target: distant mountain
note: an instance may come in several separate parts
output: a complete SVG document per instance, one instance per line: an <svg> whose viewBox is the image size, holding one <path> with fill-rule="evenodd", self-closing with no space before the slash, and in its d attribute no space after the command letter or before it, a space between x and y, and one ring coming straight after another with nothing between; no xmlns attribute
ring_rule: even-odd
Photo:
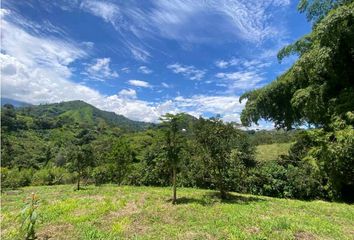
<svg viewBox="0 0 354 240"><path fill-rule="evenodd" d="M15 107L20 107L31 106L33 105L25 102L24 102L12 99L6 98L1 98L1 106L5 105L6 104L10 104L14 106Z"/></svg>
<svg viewBox="0 0 354 240"><path fill-rule="evenodd" d="M145 122L135 121L129 119L121 115L118 115L112 112L104 111L97 108L83 101L77 100L76 101L60 102L60 103L26 106L19 109L22 114L30 116L36 118L47 118L58 119L62 120L66 122L71 122L82 125L93 126L97 126L103 123L108 125L112 127L117 127L128 130L137 131L146 129L154 124Z"/></svg>

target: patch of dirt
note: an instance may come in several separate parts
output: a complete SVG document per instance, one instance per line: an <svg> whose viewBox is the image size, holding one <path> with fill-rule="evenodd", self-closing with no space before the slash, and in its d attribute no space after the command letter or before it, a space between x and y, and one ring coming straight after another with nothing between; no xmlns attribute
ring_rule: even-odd
<svg viewBox="0 0 354 240"><path fill-rule="evenodd" d="M251 234L258 234L260 232L260 228L253 226L248 228L247 227L246 232L247 232Z"/></svg>
<svg viewBox="0 0 354 240"><path fill-rule="evenodd" d="M295 234L294 236L296 240L313 240L318 239L311 233L301 231L296 233Z"/></svg>
<svg viewBox="0 0 354 240"><path fill-rule="evenodd" d="M52 225L47 226L42 229L38 232L37 236L39 240L49 240L47 239L54 240L68 240L73 239L75 238L74 233L74 228L71 224L63 223L62 224Z"/></svg>
<svg viewBox="0 0 354 240"><path fill-rule="evenodd" d="M126 235L129 236L140 236L146 234L148 232L149 228L141 219L137 218L131 223L126 231Z"/></svg>
<svg viewBox="0 0 354 240"><path fill-rule="evenodd" d="M4 193L7 195L18 195L24 192L22 191L24 190L9 190Z"/></svg>
<svg viewBox="0 0 354 240"><path fill-rule="evenodd" d="M192 231L188 231L184 233L179 239L192 240L198 239L209 240L213 240L217 238L215 238L209 234L208 233L196 232Z"/></svg>
<svg viewBox="0 0 354 240"><path fill-rule="evenodd" d="M111 230L107 228L109 228L114 220L115 219L122 217L128 217L132 215L140 213L141 211L142 206L144 205L145 199L146 194L145 193L136 201L131 201L127 203L124 207L116 211L112 211L103 217L98 224L99 225L104 229L107 230ZM130 228L134 228L134 232L135 231L139 231L138 227L139 228L141 228L140 224L136 224L136 226L134 221L130 226L128 231L130 232ZM145 229L141 229L142 232ZM133 227L135 227L138 229L136 229Z"/></svg>

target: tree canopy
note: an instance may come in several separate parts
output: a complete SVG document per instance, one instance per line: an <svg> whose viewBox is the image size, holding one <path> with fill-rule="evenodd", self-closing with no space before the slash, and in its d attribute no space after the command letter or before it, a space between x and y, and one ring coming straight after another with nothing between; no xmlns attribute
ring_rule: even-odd
<svg viewBox="0 0 354 240"><path fill-rule="evenodd" d="M345 119L348 112L353 111L354 107L354 81L354 10L354 4L347 1L340 1L341 3L333 4L332 8L338 5L314 25L313 31L293 44L286 47L279 52L279 59L294 53L298 54L299 58L291 68L270 84L260 89L245 93L239 100L247 99L246 106L241 115L241 122L248 127L252 123L257 123L261 118L275 122L275 127L291 129L294 125L310 124L327 127L332 121L334 116L338 116ZM300 1L300 9L307 10L312 19L321 16L328 11L312 12L312 5L319 1ZM331 1L321 1L323 4Z"/></svg>

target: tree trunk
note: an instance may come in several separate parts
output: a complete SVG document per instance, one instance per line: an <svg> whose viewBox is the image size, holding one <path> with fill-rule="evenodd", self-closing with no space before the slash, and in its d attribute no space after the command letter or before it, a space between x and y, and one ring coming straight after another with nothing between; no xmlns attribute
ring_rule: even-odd
<svg viewBox="0 0 354 240"><path fill-rule="evenodd" d="M77 185L77 190L80 190L80 181L81 175L79 172L78 176Z"/></svg>
<svg viewBox="0 0 354 240"><path fill-rule="evenodd" d="M172 178L173 184L173 194L172 203L175 204L176 204L176 168L174 165L173 170L173 180Z"/></svg>

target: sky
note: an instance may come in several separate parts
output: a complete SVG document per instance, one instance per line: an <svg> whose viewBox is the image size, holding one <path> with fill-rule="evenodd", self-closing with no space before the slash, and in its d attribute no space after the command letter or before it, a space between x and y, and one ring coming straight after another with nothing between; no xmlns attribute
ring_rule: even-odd
<svg viewBox="0 0 354 240"><path fill-rule="evenodd" d="M310 31L311 27L305 16L296 12L297 0L150 0L64 0L60 1L38 0L17 1L13 0L2 0L1 13L1 96L34 104L59 102L73 100L82 100L103 110L112 111L134 120L153 122L157 122L160 116L166 113L186 112L196 117L200 116L209 117L218 114L226 121L240 121L240 114L246 102L239 102L239 97L245 92L259 88L269 83L286 70L296 59L296 55L279 63L276 57L277 52L284 46L291 43ZM261 121L259 127L267 128L272 124Z"/></svg>

